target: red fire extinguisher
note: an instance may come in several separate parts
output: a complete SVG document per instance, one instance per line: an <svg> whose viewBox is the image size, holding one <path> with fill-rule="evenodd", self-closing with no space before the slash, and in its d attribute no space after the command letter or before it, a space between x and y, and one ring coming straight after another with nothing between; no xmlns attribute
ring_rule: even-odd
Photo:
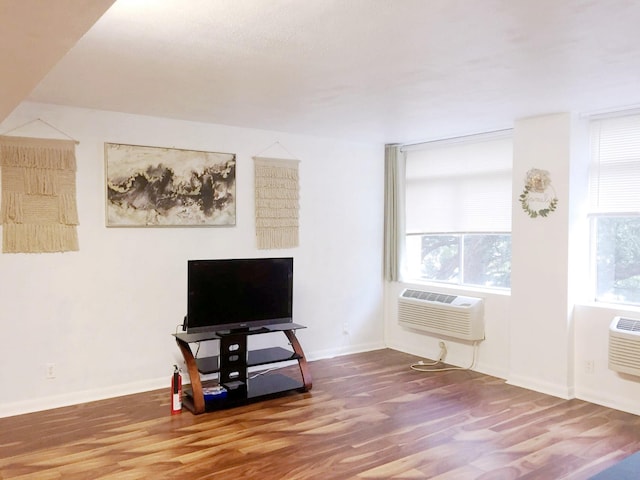
<svg viewBox="0 0 640 480"><path fill-rule="evenodd" d="M182 407L182 377L179 369L177 365L174 365L174 370L171 382L171 415L181 413Z"/></svg>

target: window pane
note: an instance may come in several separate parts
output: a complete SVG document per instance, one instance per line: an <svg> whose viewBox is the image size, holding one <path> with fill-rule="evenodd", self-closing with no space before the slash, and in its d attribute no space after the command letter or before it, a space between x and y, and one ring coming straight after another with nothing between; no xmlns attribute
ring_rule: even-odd
<svg viewBox="0 0 640 480"><path fill-rule="evenodd" d="M421 268L421 274L423 278L439 281L459 283L460 265L460 260L459 235L422 235L421 252L422 263Z"/></svg>
<svg viewBox="0 0 640 480"><path fill-rule="evenodd" d="M464 285L471 285L496 288L510 288L511 254L511 234L424 234L422 235L410 235L406 237L407 265L409 278L428 280Z"/></svg>
<svg viewBox="0 0 640 480"><path fill-rule="evenodd" d="M507 234L473 234L464 236L464 260L463 267L465 284L494 287L510 288L511 252L511 236Z"/></svg>
<svg viewBox="0 0 640 480"><path fill-rule="evenodd" d="M640 217L602 217L596 219L596 274L597 278L596 299L602 301L640 304Z"/></svg>

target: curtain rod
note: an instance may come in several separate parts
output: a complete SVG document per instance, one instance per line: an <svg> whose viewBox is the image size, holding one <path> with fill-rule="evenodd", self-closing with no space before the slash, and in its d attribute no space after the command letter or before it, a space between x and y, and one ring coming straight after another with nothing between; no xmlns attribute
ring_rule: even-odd
<svg viewBox="0 0 640 480"><path fill-rule="evenodd" d="M640 113L640 105L633 105L626 107L622 108L608 109L596 111L584 112L580 113L580 117L592 120L597 120L601 119L614 117L618 116L635 115Z"/></svg>
<svg viewBox="0 0 640 480"><path fill-rule="evenodd" d="M413 143L400 144L400 151L404 151L422 148L435 143L441 144L462 142L473 138L480 139L484 139L497 138L510 135L513 130L514 129L510 128L508 129L504 129L487 132L473 134L469 134L441 139L437 139Z"/></svg>

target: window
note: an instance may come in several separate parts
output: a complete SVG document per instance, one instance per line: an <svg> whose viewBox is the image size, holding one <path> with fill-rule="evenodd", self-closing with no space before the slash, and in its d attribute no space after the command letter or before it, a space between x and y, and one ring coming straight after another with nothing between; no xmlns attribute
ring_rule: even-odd
<svg viewBox="0 0 640 480"><path fill-rule="evenodd" d="M640 305L640 115L627 115L613 118L598 119L591 122L591 146L590 189L589 193L592 236L592 269L594 273L595 293L595 301Z"/></svg>
<svg viewBox="0 0 640 480"><path fill-rule="evenodd" d="M510 134L501 133L469 137L402 148L406 153L405 198L405 227L406 239L405 250L406 272L408 279L444 282L456 284L503 288L510 288L511 246L511 214L512 140Z"/></svg>

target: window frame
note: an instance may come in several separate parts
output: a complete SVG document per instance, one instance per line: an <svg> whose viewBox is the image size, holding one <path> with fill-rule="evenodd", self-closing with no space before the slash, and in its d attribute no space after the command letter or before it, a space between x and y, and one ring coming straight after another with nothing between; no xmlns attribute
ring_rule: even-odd
<svg viewBox="0 0 640 480"><path fill-rule="evenodd" d="M634 200L633 195L628 194L629 187L637 194L637 189L632 185L640 185L640 175L633 175L633 167L640 170L640 110L629 110L610 114L591 116L589 124L589 173L588 177L589 193L587 198L589 205L588 221L589 239L589 290L594 304L622 306L634 308L640 307L640 286L638 290L638 302L626 299L618 299L601 295L599 291L599 221L606 218L616 218L627 219L640 217L640 205L636 194L635 203L631 208L627 205ZM617 150L615 157L608 151L601 155L602 143L620 141L620 127L616 122L625 123L625 116L630 123L621 128L632 128L633 135L626 136L625 148ZM603 178L607 180L609 172L618 168L620 163L628 163L624 170L625 174L622 183L624 188L616 186L603 189ZM627 191L627 196L622 197L624 204L620 202L619 191ZM614 278L609 290L614 291L616 287ZM609 132L608 138L602 135L603 130ZM630 152L632 152L633 160L629 161ZM603 125L610 120L611 125ZM604 199L604 206L599 202ZM609 133L613 130L614 134Z"/></svg>
<svg viewBox="0 0 640 480"><path fill-rule="evenodd" d="M640 298L637 301L625 299L618 299L601 295L599 291L599 267L598 263L599 245L598 240L599 236L598 225L598 221L607 218L629 219L633 218L640 219L640 213L625 212L623 213L601 213L589 215L589 263L590 289L593 302L597 304L608 305L624 306L640 308ZM611 290L615 290L615 278L611 286ZM640 297L640 287L638 288L638 296Z"/></svg>
<svg viewBox="0 0 640 480"><path fill-rule="evenodd" d="M433 283L470 289L489 290L493 292L510 292L511 288L510 282L511 260L509 258L509 286L481 285L474 283L465 283L465 238L478 235L507 235L509 239L509 248L511 252L511 244L512 232L501 230L484 230L447 232L443 231L423 232L408 231L405 217L401 234L403 238L402 273L402 281L412 283ZM447 281L426 277L420 273L422 262L410 262L410 253L415 252L416 248L409 245L411 237L421 238L430 235L435 236L448 235L457 237L458 251L458 281ZM509 177L508 200L510 207L508 215L510 224L513 210L513 179L512 175L513 169L513 131L510 129L456 138L434 141L410 146L409 150L402 148L406 159L407 152L415 149L444 146L452 144L465 144L469 145L490 140L508 139L510 143L511 160L508 166ZM406 183L409 178L405 169L403 177L403 217L407 215Z"/></svg>
<svg viewBox="0 0 640 480"><path fill-rule="evenodd" d="M509 239L509 250L511 250L511 232L497 231L487 231L485 232L455 232L431 233L427 232L406 234L404 238L411 237L418 237L418 239L427 236L449 236L456 237L458 252L458 258L457 262L458 266L458 280L445 280L432 278L419 274L414 274L407 278L415 283L435 283L461 287L477 289L495 290L509 292L511 288L510 285L510 271L511 267L509 261L509 286L490 285L468 282L468 276L464 272L469 270L465 268L465 262L468 251L464 243L471 237L486 236L507 236Z"/></svg>

